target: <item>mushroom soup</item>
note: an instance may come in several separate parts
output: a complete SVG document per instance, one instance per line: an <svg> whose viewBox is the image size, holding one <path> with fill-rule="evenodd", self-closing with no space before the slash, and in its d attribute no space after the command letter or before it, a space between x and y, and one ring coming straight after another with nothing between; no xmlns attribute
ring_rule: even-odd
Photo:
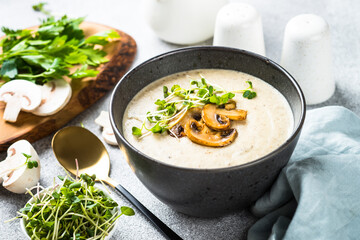
<svg viewBox="0 0 360 240"><path fill-rule="evenodd" d="M293 131L293 116L290 106L282 94L269 84L258 78L238 71L214 69L199 69L186 72L177 73L160 79L150 84L139 92L128 105L123 118L123 130L125 138L136 148L145 154L153 158L172 165L193 168L221 168L243 164L257 159L273 151L285 142ZM216 96L206 98L212 94Z"/></svg>

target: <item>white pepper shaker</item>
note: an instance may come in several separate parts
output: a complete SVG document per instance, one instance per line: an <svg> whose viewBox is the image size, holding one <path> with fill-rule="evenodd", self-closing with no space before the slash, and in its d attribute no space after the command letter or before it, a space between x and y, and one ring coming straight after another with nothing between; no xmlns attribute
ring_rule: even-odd
<svg viewBox="0 0 360 240"><path fill-rule="evenodd" d="M221 8L217 15L216 19L213 45L232 47L247 50L265 56L265 49L261 16L253 6L245 3L231 2Z"/></svg>
<svg viewBox="0 0 360 240"><path fill-rule="evenodd" d="M321 17L313 14L301 14L291 19L287 24L285 30L281 60L281 64L298 82L304 93L307 104L318 104L327 100L332 96L335 90L335 82L333 78L332 67L332 59L329 24Z"/></svg>

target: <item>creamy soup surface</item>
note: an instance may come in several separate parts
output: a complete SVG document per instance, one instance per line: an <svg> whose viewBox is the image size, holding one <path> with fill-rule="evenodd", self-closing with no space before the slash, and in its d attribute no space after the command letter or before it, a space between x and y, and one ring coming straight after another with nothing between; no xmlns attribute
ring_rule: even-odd
<svg viewBox="0 0 360 240"><path fill-rule="evenodd" d="M178 166L192 168L221 168L243 164L257 159L273 151L287 140L293 131L293 117L291 109L283 95L270 85L256 77L241 72L230 70L208 69L199 69L186 72L177 73L160 79L152 83L139 92L128 105L123 118L123 130L125 138L136 148L148 156L166 163ZM151 134L140 139L132 134L132 126L140 127L147 112L156 110L155 100L163 98L163 86L167 86L169 89L176 84L186 88L190 88L190 79L196 80L200 80L200 73L211 84L215 84L219 85L228 91L244 89L248 87L247 81L253 82L253 89L258 95L252 99L245 99L240 92L233 99L237 104L236 108L248 111L246 121L231 121L231 128L235 128L238 134L234 142L227 146L223 147L209 147L200 145L193 142L186 137L178 138L172 137L166 132L162 134Z"/></svg>

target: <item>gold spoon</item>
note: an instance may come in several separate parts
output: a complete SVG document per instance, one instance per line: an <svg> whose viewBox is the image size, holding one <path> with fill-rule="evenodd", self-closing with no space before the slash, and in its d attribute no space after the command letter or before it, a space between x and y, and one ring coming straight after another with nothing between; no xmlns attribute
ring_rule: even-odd
<svg viewBox="0 0 360 240"><path fill-rule="evenodd" d="M109 177L110 165L110 159L107 151L104 145L95 135L85 128L76 126L69 126L71 127L66 127L58 131L54 136L52 140L52 145L53 151L57 159L64 168L76 176L77 172L75 159L77 159L79 167L78 174L86 173L90 175L96 174L97 179L107 183L118 191L152 222L158 230L162 233L169 239L182 239L144 206L132 195L123 187L114 180Z"/></svg>

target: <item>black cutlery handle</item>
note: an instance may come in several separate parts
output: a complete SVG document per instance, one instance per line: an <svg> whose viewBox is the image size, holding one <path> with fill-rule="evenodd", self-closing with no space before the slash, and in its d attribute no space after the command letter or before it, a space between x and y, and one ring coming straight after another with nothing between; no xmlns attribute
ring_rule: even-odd
<svg viewBox="0 0 360 240"><path fill-rule="evenodd" d="M118 191L130 202L152 222L155 226L167 239L172 240L181 240L183 239L179 236L151 212L142 204L130 193L123 187L119 184L114 188Z"/></svg>

